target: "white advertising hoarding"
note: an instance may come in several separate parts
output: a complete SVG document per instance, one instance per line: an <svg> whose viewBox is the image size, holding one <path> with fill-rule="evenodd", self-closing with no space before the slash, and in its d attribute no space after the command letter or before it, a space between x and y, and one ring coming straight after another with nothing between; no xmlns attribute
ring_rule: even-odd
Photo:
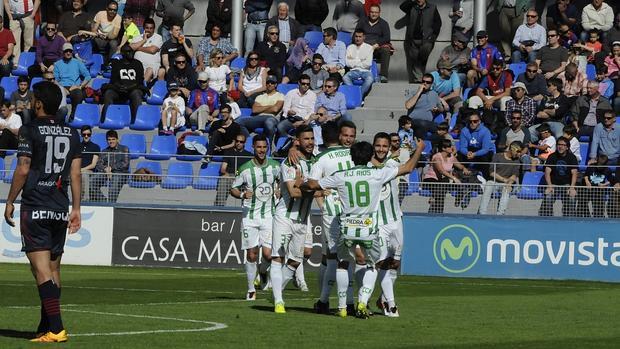
<svg viewBox="0 0 620 349"><path fill-rule="evenodd" d="M67 236L64 253L62 260L63 264L90 265L111 265L112 247L112 236L114 209L109 207L82 206L81 212L82 226L78 232ZM25 253L21 251L21 236L19 228L20 205L16 204L15 207L14 219L16 223L16 227L11 227L2 219L2 224L0 238L0 262L17 263L28 263ZM0 204L0 207L3 213L5 204Z"/></svg>

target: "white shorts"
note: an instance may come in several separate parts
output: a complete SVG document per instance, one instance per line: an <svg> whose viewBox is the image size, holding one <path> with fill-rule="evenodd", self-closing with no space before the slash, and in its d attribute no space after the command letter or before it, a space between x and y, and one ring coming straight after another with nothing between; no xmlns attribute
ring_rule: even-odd
<svg viewBox="0 0 620 349"><path fill-rule="evenodd" d="M334 216L322 215L323 231L323 237L322 254L326 255L330 253L332 254L336 254L338 250L338 243L340 239L341 235L340 226L340 216Z"/></svg>
<svg viewBox="0 0 620 349"><path fill-rule="evenodd" d="M251 248L260 246L271 247L271 243L273 222L272 217L266 218L251 219L245 216L242 221L242 236L241 249L245 250Z"/></svg>
<svg viewBox="0 0 620 349"><path fill-rule="evenodd" d="M372 242L372 246L368 249L363 246L354 244L350 247L345 244L345 240L342 238L338 245L338 249L337 253L339 261L347 261L350 263L356 263L356 249L359 248L362 252L366 261L366 265L374 267L379 260L381 252L379 233L377 236Z"/></svg>
<svg viewBox="0 0 620 349"><path fill-rule="evenodd" d="M179 128L185 125L185 117L182 115L177 114L177 117L175 125L172 126L175 128ZM172 116L172 114L169 110L167 113L167 124L170 125Z"/></svg>
<svg viewBox="0 0 620 349"><path fill-rule="evenodd" d="M396 260L401 260L403 241L403 229L402 220L400 220L384 225L379 225L379 241L378 241L381 253L379 257L379 261L385 260L386 258L390 257Z"/></svg>
<svg viewBox="0 0 620 349"><path fill-rule="evenodd" d="M305 241L309 231L307 223L296 223L286 217L275 216L273 219L272 242L272 252L270 256L291 259L298 262L303 262Z"/></svg>

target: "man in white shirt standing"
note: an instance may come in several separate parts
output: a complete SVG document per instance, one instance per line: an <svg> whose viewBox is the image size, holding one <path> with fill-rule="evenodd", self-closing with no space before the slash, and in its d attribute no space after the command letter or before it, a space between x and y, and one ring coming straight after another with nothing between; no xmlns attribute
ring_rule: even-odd
<svg viewBox="0 0 620 349"><path fill-rule="evenodd" d="M547 44L547 35L546 30L544 27L537 23L538 17L538 13L534 10L529 10L526 15L526 22L518 27L512 43L514 50L512 54L512 63L520 63L526 56L528 64L529 63L535 62L538 50Z"/></svg>
<svg viewBox="0 0 620 349"><path fill-rule="evenodd" d="M161 67L161 62L160 49L163 44L163 37L155 32L155 21L151 18L144 19L144 33L141 35L134 38L130 45L133 50L135 51L134 58L142 62L144 69L144 79L148 82L157 77L156 75ZM161 79L163 79L163 69Z"/></svg>
<svg viewBox="0 0 620 349"><path fill-rule="evenodd" d="M280 136L287 136L290 130L305 124L307 125L317 118L314 109L317 97L317 96L314 92L310 91L310 77L305 74L301 74L299 81L299 87L288 92L285 97L283 107L282 120L278 123L277 128Z"/></svg>
<svg viewBox="0 0 620 349"><path fill-rule="evenodd" d="M14 48L14 63L16 66L21 52L28 52L33 45L34 35L34 18L40 6L41 0L34 0L14 1L4 0L3 2L9 21L9 28L13 33L16 42ZM22 50L21 43L21 38L23 33L24 45Z"/></svg>
<svg viewBox="0 0 620 349"><path fill-rule="evenodd" d="M359 28L354 31L353 38L353 43L349 45L346 51L346 66L350 68L349 72L344 75L343 80L345 85L353 85L353 81L359 79L363 79L362 90L362 95L366 95L375 80L370 70L373 58L374 48L365 42L365 34L363 29Z"/></svg>

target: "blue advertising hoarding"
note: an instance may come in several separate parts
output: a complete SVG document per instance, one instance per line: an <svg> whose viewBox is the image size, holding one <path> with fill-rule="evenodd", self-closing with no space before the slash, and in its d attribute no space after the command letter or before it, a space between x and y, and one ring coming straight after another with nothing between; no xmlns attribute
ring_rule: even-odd
<svg viewBox="0 0 620 349"><path fill-rule="evenodd" d="M403 217L405 243L402 264L402 274L465 277L519 278L542 279L569 279L620 282L620 225L618 221L558 219L493 217L476 216L472 217L456 216L428 216L408 215Z"/></svg>

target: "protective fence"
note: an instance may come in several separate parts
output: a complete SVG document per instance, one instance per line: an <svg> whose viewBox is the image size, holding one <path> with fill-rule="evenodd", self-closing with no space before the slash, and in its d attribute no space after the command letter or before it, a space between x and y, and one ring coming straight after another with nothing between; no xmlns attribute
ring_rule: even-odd
<svg viewBox="0 0 620 349"><path fill-rule="evenodd" d="M442 173L431 163L422 163L413 173L399 178L399 199L404 213L505 215L510 216L557 216L607 218L620 218L620 185L614 176L615 166L551 166L543 167L539 165L494 163L465 164L465 170L459 169ZM230 191L234 178L235 169L250 159L246 157L212 157L206 163L202 156L163 154L167 160L131 160L130 173L107 173L82 171L82 199L84 204L107 204L170 205L177 207L197 206L202 207L212 206L241 207L241 201L232 197ZM0 187L7 193L14 169L12 165L2 173L3 183ZM559 176L568 176L567 185L546 184L545 168L554 169L550 174L553 183L559 183ZM516 166L515 176L511 179L502 176L508 166ZM570 186L571 169L577 169L574 188Z"/></svg>

